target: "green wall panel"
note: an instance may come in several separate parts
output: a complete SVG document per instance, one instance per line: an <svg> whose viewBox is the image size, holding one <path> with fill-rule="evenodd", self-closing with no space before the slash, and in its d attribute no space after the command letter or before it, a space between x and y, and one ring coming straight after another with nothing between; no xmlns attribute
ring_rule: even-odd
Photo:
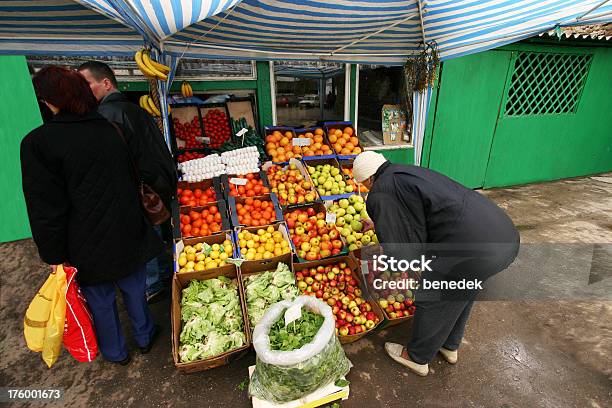
<svg viewBox="0 0 612 408"><path fill-rule="evenodd" d="M594 57L576 113L572 114L555 114L524 116L500 116L495 134L484 187L494 187L571 177L603 172L612 170L612 48L582 49L569 48L569 51L593 53Z"/></svg>
<svg viewBox="0 0 612 408"><path fill-rule="evenodd" d="M387 149L375 150L379 153L384 154L385 158L393 163L398 164L414 164L414 148L398 148L396 149Z"/></svg>
<svg viewBox="0 0 612 408"><path fill-rule="evenodd" d="M463 57L444 62L440 77L440 87L437 97L437 103L430 105L436 108L432 134L429 138L432 147L428 151L428 167L440 172L471 188L483 187L486 169L498 112L502 96L511 52L491 51Z"/></svg>
<svg viewBox="0 0 612 408"><path fill-rule="evenodd" d="M3 194L3 198L0 202L0 242L6 242L30 237L31 235L21 184L20 159L20 142L27 133L42 123L32 84L27 67L25 56L0 56L0 162L2 166L0 173L0 190Z"/></svg>
<svg viewBox="0 0 612 408"><path fill-rule="evenodd" d="M216 80L214 81L188 81L192 85L192 89L196 92L201 91L236 90L250 89L255 90L257 87L257 80ZM119 82L118 86L121 91L149 92L149 86L148 82L138 81L133 82ZM175 80L171 87L171 92L179 92L182 81L177 81Z"/></svg>
<svg viewBox="0 0 612 408"><path fill-rule="evenodd" d="M264 126L269 126L273 124L272 102L271 97L270 70L269 63L266 61L256 61L257 73L257 102L260 125L262 132Z"/></svg>

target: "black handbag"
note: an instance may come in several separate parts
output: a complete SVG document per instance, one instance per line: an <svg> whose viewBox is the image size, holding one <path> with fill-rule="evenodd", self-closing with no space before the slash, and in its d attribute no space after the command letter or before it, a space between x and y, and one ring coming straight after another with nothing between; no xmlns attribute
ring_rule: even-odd
<svg viewBox="0 0 612 408"><path fill-rule="evenodd" d="M170 218L171 214L170 213L164 204L161 198L148 184L144 183L140 177L139 172L131 153L123 132L119 126L111 120L110 122L120 136L126 146L133 173L135 179L143 210L152 225L160 225Z"/></svg>

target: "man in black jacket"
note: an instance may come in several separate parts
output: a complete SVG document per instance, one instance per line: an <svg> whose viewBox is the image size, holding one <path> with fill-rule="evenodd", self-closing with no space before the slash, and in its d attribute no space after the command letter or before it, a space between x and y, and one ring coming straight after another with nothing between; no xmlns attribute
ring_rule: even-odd
<svg viewBox="0 0 612 408"><path fill-rule="evenodd" d="M88 82L99 104L98 112L108 120L120 124L125 132L125 136L142 179L147 184L160 196L165 205L169 209L176 193L177 183L178 178L172 156L162 135L152 117L140 107L133 103L117 89L117 83L114 73L108 65L97 61L90 61L81 65L78 70ZM171 275L171 264L167 255L162 253L157 259L150 262L147 266L147 296L151 299L162 292L164 288L162 280L168 280ZM168 222L161 229L155 228L167 241L171 240L171 231Z"/></svg>
<svg viewBox="0 0 612 408"><path fill-rule="evenodd" d="M367 151L356 157L353 166L354 179L370 189L366 203L367 211L373 221L378 238L387 256L394 256L398 259L417 259L424 255L431 260L431 271L423 270L421 283L436 281L447 283L456 283L462 280L485 280L510 265L518 253L520 237L510 218L493 202L477 192L467 188L439 173L422 167L391 164L379 153ZM457 353L477 290L430 292L423 286L416 290L415 311L412 337L407 346L391 343L385 343L386 352L395 360L423 377L428 374L428 364L438 351L451 365L457 362Z"/></svg>

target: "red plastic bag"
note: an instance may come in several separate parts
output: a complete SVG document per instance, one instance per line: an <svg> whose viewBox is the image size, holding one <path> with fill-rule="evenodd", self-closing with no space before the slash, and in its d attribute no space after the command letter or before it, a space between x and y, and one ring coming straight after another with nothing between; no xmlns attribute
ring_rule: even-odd
<svg viewBox="0 0 612 408"><path fill-rule="evenodd" d="M63 340L64 346L77 361L82 362L92 362L96 357L98 348L93 319L89 311L86 300L82 294L79 286L76 280L77 268L65 266L64 269L66 273L67 286L66 295L66 310L64 332Z"/></svg>

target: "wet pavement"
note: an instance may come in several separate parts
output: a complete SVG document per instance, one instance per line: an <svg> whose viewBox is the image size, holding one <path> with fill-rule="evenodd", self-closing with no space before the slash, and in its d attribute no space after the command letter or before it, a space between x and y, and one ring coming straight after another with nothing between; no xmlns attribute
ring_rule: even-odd
<svg viewBox="0 0 612 408"><path fill-rule="evenodd" d="M602 407L612 407L612 301L580 301L567 299L556 301L478 301L473 310L456 366L450 366L438 357L430 364L430 375L420 379L385 356L383 348L384 341L405 342L412 330L409 323L378 332L344 347L354 366L348 376L351 390L350 399L341 403L341 407ZM132 343L133 361L126 367L112 365L99 358L91 364L79 364L65 352L52 369L47 369L39 355L26 349L22 333L23 313L36 290L43 282L48 270L38 259L33 241L26 240L0 245L0 297L2 329L0 333L0 386L23 387L63 387L66 391L62 406L152 407L181 406L218 407L249 407L250 403L247 393L247 366L254 364L254 352L228 366L184 376L175 370L170 351L169 301L165 300L152 306L153 315L165 330L149 355L139 355ZM598 176L483 192L504 207L519 228L524 243L554 242L563 243L612 243L612 173ZM610 278L603 275L595 285L610 285ZM38 402L10 405L15 406L45 406Z"/></svg>

